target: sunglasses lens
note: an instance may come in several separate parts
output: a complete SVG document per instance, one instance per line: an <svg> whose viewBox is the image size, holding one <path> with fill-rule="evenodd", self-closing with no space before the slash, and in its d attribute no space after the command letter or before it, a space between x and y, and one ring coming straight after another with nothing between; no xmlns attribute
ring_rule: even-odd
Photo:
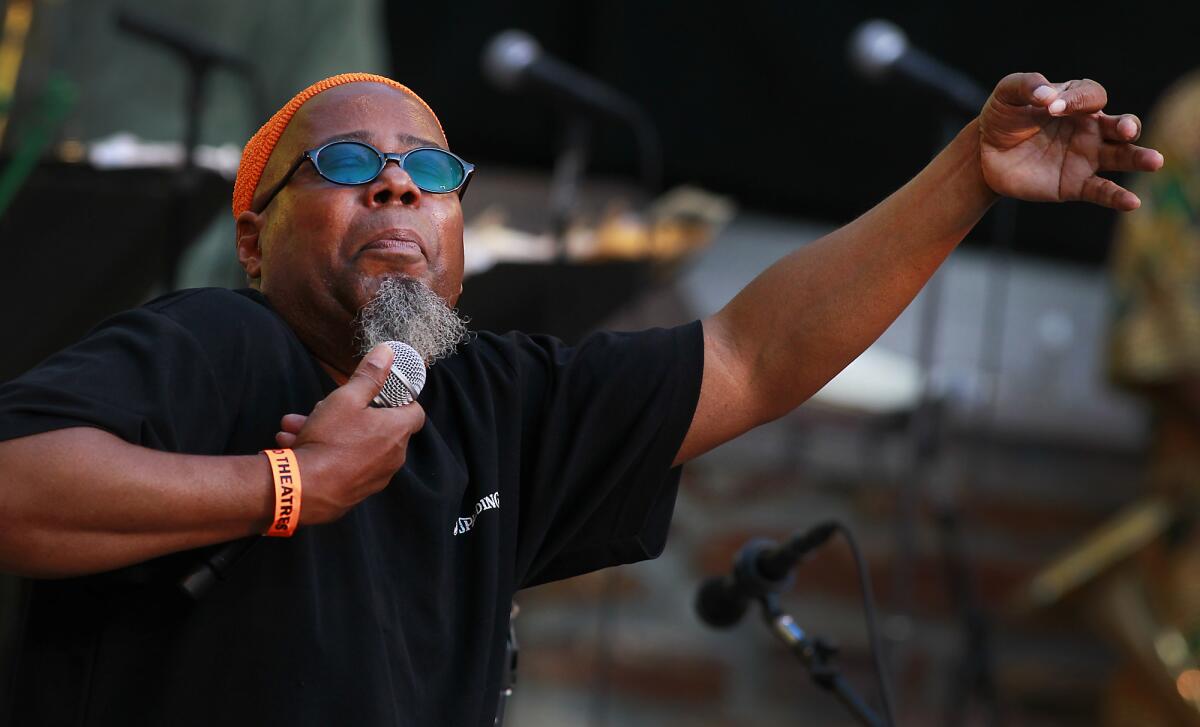
<svg viewBox="0 0 1200 727"><path fill-rule="evenodd" d="M416 185L423 190L437 193L454 191L464 182L465 171L461 163L449 153L436 149L420 149L410 153L404 160L404 168Z"/></svg>
<svg viewBox="0 0 1200 727"><path fill-rule="evenodd" d="M317 165L323 176L332 181L343 184L360 184L371 180L379 173L381 166L381 159L370 147L354 142L338 142L325 147L317 156Z"/></svg>

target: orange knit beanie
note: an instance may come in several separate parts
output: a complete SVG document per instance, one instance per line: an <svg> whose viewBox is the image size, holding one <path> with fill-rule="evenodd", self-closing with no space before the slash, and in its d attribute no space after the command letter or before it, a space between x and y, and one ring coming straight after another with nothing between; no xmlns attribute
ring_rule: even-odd
<svg viewBox="0 0 1200 727"><path fill-rule="evenodd" d="M232 202L232 209L235 219L244 211L250 208L257 187L272 152L290 121L303 104L321 92L340 85L357 82L373 82L383 84L404 92L423 106L441 127L436 115L428 105L408 87L393 80L379 75L364 73L347 73L333 76L314 83L297 94L280 109L253 135L244 148L235 181Z"/></svg>

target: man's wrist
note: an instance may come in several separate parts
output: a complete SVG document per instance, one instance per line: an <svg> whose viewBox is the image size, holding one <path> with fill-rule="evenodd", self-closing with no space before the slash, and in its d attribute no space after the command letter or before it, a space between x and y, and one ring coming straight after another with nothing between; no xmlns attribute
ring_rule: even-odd
<svg viewBox="0 0 1200 727"><path fill-rule="evenodd" d="M980 126L980 121L977 117L967 124L954 141L962 143L966 166L964 170L969 178L973 196L978 200L978 204L985 210L1000 199L1001 195L994 191L987 181L984 172L982 154L982 132Z"/></svg>

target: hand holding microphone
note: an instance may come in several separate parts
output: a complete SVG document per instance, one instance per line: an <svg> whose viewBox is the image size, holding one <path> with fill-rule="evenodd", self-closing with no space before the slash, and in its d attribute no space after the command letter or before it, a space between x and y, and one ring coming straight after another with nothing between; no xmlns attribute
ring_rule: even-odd
<svg viewBox="0 0 1200 727"><path fill-rule="evenodd" d="M302 524L311 525L335 521L368 496L384 489L405 462L409 438L425 424L424 410L415 401L425 383L425 368L421 357L407 344L392 341L376 346L363 358L348 382L319 402L309 415L289 414L282 417L282 430L276 436L278 447L293 450L304 483L302 507L298 507ZM193 601L202 598L262 538L255 536L226 543L188 572L177 585Z"/></svg>
<svg viewBox="0 0 1200 727"><path fill-rule="evenodd" d="M305 487L302 524L317 524L336 520L357 503L384 488L405 462L409 437L424 425L424 410L414 401L424 384L425 372L423 363L414 350L402 343L391 342L374 347L362 360L348 381L319 403L309 415L289 414L281 419L282 430L276 436L277 445L295 450L304 477Z"/></svg>

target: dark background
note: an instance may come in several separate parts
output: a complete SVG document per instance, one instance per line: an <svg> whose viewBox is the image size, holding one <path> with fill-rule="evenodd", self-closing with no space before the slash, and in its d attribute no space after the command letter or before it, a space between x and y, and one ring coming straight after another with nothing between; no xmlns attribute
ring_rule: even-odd
<svg viewBox="0 0 1200 727"><path fill-rule="evenodd" d="M846 62L846 41L858 23L879 16L904 27L912 44L962 70L989 89L1009 71L1039 70L1056 82L1084 76L1101 81L1109 91L1111 112L1145 114L1169 83L1200 62L1196 37L1200 12L1194 4L1006 4L906 7L888 3L770 1L660 3L624 0L608 2L462 2L440 4L388 3L387 16L396 78L409 84L437 110L454 148L472 161L511 165L545 170L551 163L561 122L546 104L493 91L480 74L480 52L495 32L520 27L535 36L547 51L628 93L650 111L663 137L667 185L689 182L736 198L743 208L844 222L868 208L917 172L938 146L942 108L935 97L902 84L876 85L858 79ZM1079 204L1065 206L1025 205L1017 213L1016 249L1026 253L1093 264L1104 261L1113 215ZM600 127L590 172L632 175L636 166L632 134L618 126ZM987 241L991 228L985 221L974 235L973 244Z"/></svg>

